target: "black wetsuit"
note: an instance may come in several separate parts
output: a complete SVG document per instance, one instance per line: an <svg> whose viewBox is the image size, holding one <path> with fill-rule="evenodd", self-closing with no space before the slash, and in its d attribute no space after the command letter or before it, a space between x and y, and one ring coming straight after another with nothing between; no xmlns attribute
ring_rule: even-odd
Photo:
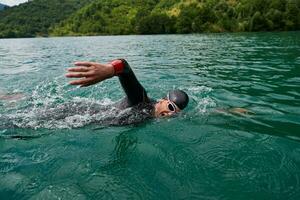
<svg viewBox="0 0 300 200"><path fill-rule="evenodd" d="M119 75L118 76L122 87L126 95L126 96L120 103L118 107L122 109L135 106L139 104L146 104L154 102L152 101L154 100L150 100L145 89L143 87L139 82L136 77L126 60L122 59L119 59L123 61L124 67L123 72Z"/></svg>
<svg viewBox="0 0 300 200"><path fill-rule="evenodd" d="M128 63L124 59L120 59L124 65L123 71L117 76L126 95L126 97L120 101L112 105L102 105L96 102L69 102L52 106L54 107L44 107L25 110L6 116L0 116L0 128L20 127L23 128L54 128L63 127L62 124L70 124L65 127L77 127L78 119L83 116L88 116L88 120L81 125L91 124L106 125L114 125L118 126L120 125L137 124L154 117L154 107L155 101L151 100L147 95L147 92L139 82Z"/></svg>
<svg viewBox="0 0 300 200"><path fill-rule="evenodd" d="M121 124L125 124L138 123L143 121L146 119L152 118L154 114L154 107L155 101L149 98L146 91L143 87L139 82L136 77L130 66L125 59L120 59L123 63L124 64L124 68L122 73L118 75L121 85L126 95L126 96L121 102L117 103L116 107L120 109L125 109L131 107L132 109L131 111L133 115L128 119L124 119L128 116L121 117L121 119L118 119L118 123Z"/></svg>

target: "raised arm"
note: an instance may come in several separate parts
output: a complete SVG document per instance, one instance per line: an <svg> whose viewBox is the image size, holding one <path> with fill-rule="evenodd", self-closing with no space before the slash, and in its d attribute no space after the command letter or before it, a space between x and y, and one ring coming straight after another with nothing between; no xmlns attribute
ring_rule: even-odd
<svg viewBox="0 0 300 200"><path fill-rule="evenodd" d="M127 98L127 102L129 106L137 105L139 103L143 102L147 102L150 100L148 99L146 91L143 87L139 82L136 77L134 73L129 65L126 60L122 59L117 59L119 60L116 60L111 63L114 67L115 71L115 75L117 75L124 91L126 94Z"/></svg>
<svg viewBox="0 0 300 200"><path fill-rule="evenodd" d="M132 70L126 60L122 59L117 59L112 62L107 64L103 64L91 62L76 62L75 65L77 67L69 68L66 77L71 78L82 78L75 80L71 81L70 84L75 85L79 85L82 87L84 87L95 84L104 80L110 78L114 76L118 76L123 89L126 95L126 99L128 106L133 106L143 102L148 102L149 99L145 90L141 84L140 84Z"/></svg>

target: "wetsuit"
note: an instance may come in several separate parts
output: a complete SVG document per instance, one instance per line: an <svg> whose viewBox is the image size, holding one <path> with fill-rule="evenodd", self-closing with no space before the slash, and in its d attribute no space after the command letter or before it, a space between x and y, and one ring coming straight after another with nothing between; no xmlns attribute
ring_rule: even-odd
<svg viewBox="0 0 300 200"><path fill-rule="evenodd" d="M119 59L112 62L115 68L116 74L119 78L122 87L126 95L126 96L121 102L117 103L116 107L120 109L125 109L131 107L131 116L125 115L119 119L115 119L119 122L116 123L121 125L126 124L139 123L145 120L153 117L155 101L149 98L146 91L143 87L139 82L136 77L130 66L125 59ZM114 65L115 62L117 66Z"/></svg>
<svg viewBox="0 0 300 200"><path fill-rule="evenodd" d="M139 82L136 77L131 68L125 59L118 59L116 61L119 68L117 74L116 74L119 78L119 80L124 91L126 95L126 97L122 100L118 106L118 107L122 109L135 106L139 104L145 104L153 102L153 101L148 98L146 90L143 87ZM117 62L120 61L122 62Z"/></svg>

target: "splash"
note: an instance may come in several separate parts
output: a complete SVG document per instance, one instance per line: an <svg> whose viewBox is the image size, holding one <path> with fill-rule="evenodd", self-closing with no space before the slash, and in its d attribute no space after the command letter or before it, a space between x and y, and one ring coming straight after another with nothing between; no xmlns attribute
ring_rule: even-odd
<svg viewBox="0 0 300 200"><path fill-rule="evenodd" d="M192 101L191 104L193 104L189 107L193 107L194 114L199 115L199 114L202 115L208 112L211 108L215 108L216 107L216 103L215 100L212 99L211 94L211 93L213 90L212 88L204 86L196 86L188 89L189 95L190 96Z"/></svg>

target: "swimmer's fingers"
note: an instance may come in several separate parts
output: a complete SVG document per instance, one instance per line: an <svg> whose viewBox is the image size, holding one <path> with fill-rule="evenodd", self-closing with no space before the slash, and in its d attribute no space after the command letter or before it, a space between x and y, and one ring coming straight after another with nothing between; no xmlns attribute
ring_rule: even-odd
<svg viewBox="0 0 300 200"><path fill-rule="evenodd" d="M75 62L74 65L77 66L84 66L88 67L98 64L94 62Z"/></svg>
<svg viewBox="0 0 300 200"><path fill-rule="evenodd" d="M110 78L114 76L114 67L110 64L105 64L90 62L77 62L74 64L78 67L75 67L68 69L68 73L65 76L68 78L81 78L83 79L75 80L70 82L71 85L80 85L83 87L95 84L104 80Z"/></svg>
<svg viewBox="0 0 300 200"><path fill-rule="evenodd" d="M88 72L89 70L89 68L84 66L77 66L79 67L68 68L67 70L70 72Z"/></svg>
<svg viewBox="0 0 300 200"><path fill-rule="evenodd" d="M95 81L97 80L93 77L88 77L90 78L85 78L77 80L76 80L69 82L71 85L80 85L84 86L88 84L93 84L97 82L98 82L100 81Z"/></svg>
<svg viewBox="0 0 300 200"><path fill-rule="evenodd" d="M74 72L70 73L67 73L65 76L68 78L78 78L89 77L94 75L94 72Z"/></svg>

